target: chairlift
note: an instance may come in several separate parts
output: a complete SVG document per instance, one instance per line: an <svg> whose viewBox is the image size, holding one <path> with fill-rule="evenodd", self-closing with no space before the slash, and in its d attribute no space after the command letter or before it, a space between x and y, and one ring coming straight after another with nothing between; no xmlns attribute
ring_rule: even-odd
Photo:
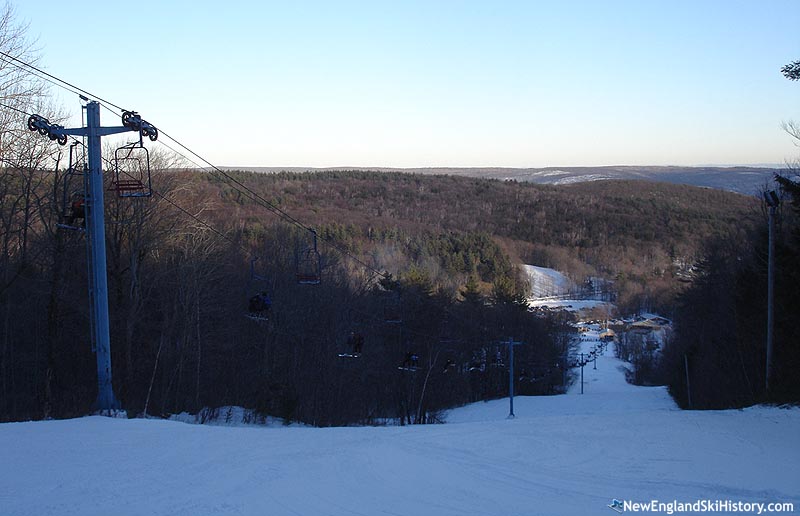
<svg viewBox="0 0 800 516"><path fill-rule="evenodd" d="M359 332L355 331L351 331L349 336L346 342L348 351L338 354L339 358L359 358L362 352L364 341L363 335Z"/></svg>
<svg viewBox="0 0 800 516"><path fill-rule="evenodd" d="M419 355L414 352L407 352L403 361L397 368L404 371L416 372L419 368L419 364L418 363L419 359Z"/></svg>
<svg viewBox="0 0 800 516"><path fill-rule="evenodd" d="M255 269L255 263L258 259L258 257L251 258L250 275L250 280L248 281L247 294L248 305L245 316L252 320L265 322L269 320L272 304L272 302L269 296L268 281L266 277L256 274Z"/></svg>
<svg viewBox="0 0 800 516"><path fill-rule="evenodd" d="M76 141L70 146L69 153L69 165L63 179L62 198L59 216L59 221L56 225L58 228L76 231L85 231L86 221L86 194L85 175L82 166L76 166L73 159L73 150L80 143ZM75 185L76 176L81 178L80 186ZM77 219L82 221L76 224Z"/></svg>
<svg viewBox="0 0 800 516"><path fill-rule="evenodd" d="M546 379L553 373L553 369L550 367L539 365L535 365L523 368L519 376L519 381L526 381L531 383L535 383Z"/></svg>
<svg viewBox="0 0 800 516"><path fill-rule="evenodd" d="M495 346L487 348L483 348L483 359L485 363L488 363L489 367L493 367L497 369L501 369L506 367L506 363L503 357L503 353L499 346ZM491 358L489 358L490 352L491 354Z"/></svg>
<svg viewBox="0 0 800 516"><path fill-rule="evenodd" d="M114 170L115 176L110 189L117 192L118 197L125 198L150 197L152 193L151 175L148 150L142 145L141 141L130 143L116 149L114 159Z"/></svg>
<svg viewBox="0 0 800 516"><path fill-rule="evenodd" d="M486 354L486 350L487 349L483 348L479 351L473 352L471 359L469 363L469 371L477 371L484 372L486 369L486 365L487 359Z"/></svg>
<svg viewBox="0 0 800 516"><path fill-rule="evenodd" d="M456 363L452 360L451 359L447 359L441 371L443 374L447 374L451 369L456 369L457 367Z"/></svg>
<svg viewBox="0 0 800 516"><path fill-rule="evenodd" d="M298 252L296 259L296 274L297 282L302 285L319 285L321 282L321 257L317 247L317 235L315 230L310 229L312 236L312 246Z"/></svg>
<svg viewBox="0 0 800 516"><path fill-rule="evenodd" d="M152 193L149 153L143 144L143 138L147 137L152 141L156 141L158 137L158 130L148 122L142 119L138 113L131 111L124 111L122 115L123 126L138 133L138 141L127 144L115 150L114 164L115 174L111 189L117 192L118 197L150 197Z"/></svg>
<svg viewBox="0 0 800 516"><path fill-rule="evenodd" d="M462 373L465 369L461 355L455 348L449 346L452 346L461 341L460 340L447 338L444 332L440 332L439 349L434 360L435 362L440 355L443 356L444 362L440 371L442 374L446 374L451 370L460 370Z"/></svg>
<svg viewBox="0 0 800 516"><path fill-rule="evenodd" d="M402 303L399 291L395 291L390 293L383 299L383 313L384 321L389 324L398 324L402 323Z"/></svg>
<svg viewBox="0 0 800 516"><path fill-rule="evenodd" d="M492 367L499 368L505 368L506 366L505 362L503 358L502 353L498 348L494 352L493 358L491 364Z"/></svg>

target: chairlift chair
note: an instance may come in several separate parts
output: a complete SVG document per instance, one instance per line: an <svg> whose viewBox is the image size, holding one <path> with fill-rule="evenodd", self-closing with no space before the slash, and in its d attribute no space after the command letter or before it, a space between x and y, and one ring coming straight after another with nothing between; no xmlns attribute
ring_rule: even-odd
<svg viewBox="0 0 800 516"><path fill-rule="evenodd" d="M447 359L441 371L443 374L447 374L451 369L457 369L458 366L457 366L456 362L451 359Z"/></svg>
<svg viewBox="0 0 800 516"><path fill-rule="evenodd" d="M59 222L55 225L59 228L76 231L85 231L86 221L86 192L85 175L82 166L75 164L73 160L73 150L80 143L76 141L70 146L69 153L69 165L63 179L62 196L59 217ZM76 186L74 183L76 176L81 178L80 186ZM79 226L74 222L79 218L83 221Z"/></svg>
<svg viewBox="0 0 800 516"><path fill-rule="evenodd" d="M505 368L506 366L505 362L500 351L496 351L494 355L493 359L491 363L491 366L497 368Z"/></svg>
<svg viewBox="0 0 800 516"><path fill-rule="evenodd" d="M403 361L399 367L398 365L398 369L405 371L416 372L419 368L419 355L414 352L407 352Z"/></svg>
<svg viewBox="0 0 800 516"><path fill-rule="evenodd" d="M302 285L319 285L321 282L321 257L317 247L317 235L314 229L310 230L312 237L312 246L298 252L296 259L296 274L297 282Z"/></svg>
<svg viewBox="0 0 800 516"><path fill-rule="evenodd" d="M472 357L469 363L469 371L474 371L485 372L487 363L487 355L486 350L487 349L483 348L479 351L475 351L472 353Z"/></svg>
<svg viewBox="0 0 800 516"><path fill-rule="evenodd" d="M247 290L247 297L248 307L245 316L252 320L265 322L269 320L272 303L269 294L269 290L267 287L268 281L266 277L259 275L255 272L255 263L258 259L258 257L251 259L250 274Z"/></svg>
<svg viewBox="0 0 800 516"><path fill-rule="evenodd" d="M337 355L341 358L359 358L363 352L364 336L359 332L352 330L346 342L348 350Z"/></svg>
<svg viewBox="0 0 800 516"><path fill-rule="evenodd" d="M402 304L399 292L391 292L383 301L383 313L384 321L389 324L398 324L402 323Z"/></svg>
<svg viewBox="0 0 800 516"><path fill-rule="evenodd" d="M140 136L140 141L124 145L115 150L114 165L114 179L110 189L116 192L120 198L138 197L151 197L152 189L149 155L148 150L142 145Z"/></svg>

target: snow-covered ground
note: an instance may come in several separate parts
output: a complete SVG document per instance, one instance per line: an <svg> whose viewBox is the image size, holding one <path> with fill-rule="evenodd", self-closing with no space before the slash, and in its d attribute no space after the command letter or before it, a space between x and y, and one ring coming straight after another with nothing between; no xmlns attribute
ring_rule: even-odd
<svg viewBox="0 0 800 516"><path fill-rule="evenodd" d="M800 410L765 407L724 411L679 411L662 387L635 387L624 382L623 365L610 350L584 368L584 395L578 382L565 396L515 398L516 419L508 419L508 399L475 404L451 411L446 425L380 428L228 427L189 424L173 421L88 417L74 420L0 424L0 514L6 516L173 515L573 515L614 514L607 506L612 500L665 501L730 500L734 502L793 502L800 512ZM582 343L585 353L596 345L597 332L587 332Z"/></svg>
<svg viewBox="0 0 800 516"><path fill-rule="evenodd" d="M531 288L531 298L538 298L558 296L563 296L568 294L575 289L574 283L567 277L557 270L548 268L530 265L522 265L523 269L528 278Z"/></svg>
<svg viewBox="0 0 800 516"><path fill-rule="evenodd" d="M583 310L605 307L606 312L613 313L613 309L614 305L612 303L596 300L561 299L547 298L540 298L538 299L528 299L528 306L532 308L543 307L547 307L553 309L557 308L573 312Z"/></svg>

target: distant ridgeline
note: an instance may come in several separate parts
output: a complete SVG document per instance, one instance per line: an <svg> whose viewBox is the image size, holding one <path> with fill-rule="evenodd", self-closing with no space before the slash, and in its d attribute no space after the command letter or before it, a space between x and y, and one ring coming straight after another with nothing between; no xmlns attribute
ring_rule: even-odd
<svg viewBox="0 0 800 516"><path fill-rule="evenodd" d="M771 182L775 173L785 170L785 166L773 166L704 166L694 167L672 166L617 166L583 167L509 168L504 167L462 168L454 167L357 169L361 171L374 170L382 172L400 172L429 175L447 175L560 185L607 180L643 180L712 188L740 193L747 195L758 195L765 185ZM352 169L338 168L315 169L295 167L284 168L270 167L251 167L246 170L269 173L282 172L320 172Z"/></svg>

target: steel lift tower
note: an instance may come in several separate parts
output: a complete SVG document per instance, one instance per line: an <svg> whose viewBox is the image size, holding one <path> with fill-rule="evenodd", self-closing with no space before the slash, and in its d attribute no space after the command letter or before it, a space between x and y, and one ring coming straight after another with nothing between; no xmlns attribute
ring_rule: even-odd
<svg viewBox="0 0 800 516"><path fill-rule="evenodd" d="M105 232L104 211L104 199L101 137L131 131L138 131L141 145L142 137L147 136L152 141L157 140L158 130L135 113L127 111L122 115L123 126L111 127L101 127L100 122L100 103L91 100L86 106L86 126L79 128L68 128L55 124L38 115L32 115L28 121L28 128L62 145L66 145L68 135L86 137L88 152L88 166L87 189L85 197L86 225L89 252L90 272L90 281L89 292L93 337L96 350L98 393L95 409L102 412L120 409L120 404L113 393L111 365Z"/></svg>

